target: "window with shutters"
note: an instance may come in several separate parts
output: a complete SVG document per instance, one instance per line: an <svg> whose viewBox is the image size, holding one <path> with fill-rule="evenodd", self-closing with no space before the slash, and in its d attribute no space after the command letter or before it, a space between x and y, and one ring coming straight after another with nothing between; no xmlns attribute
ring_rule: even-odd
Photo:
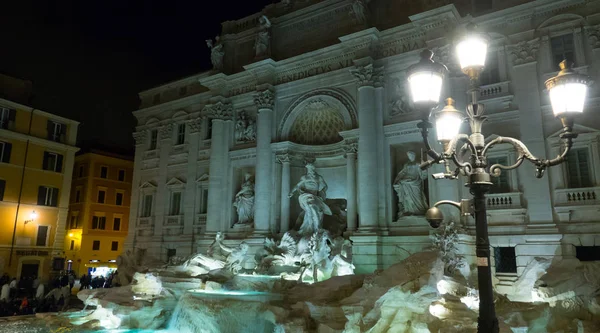
<svg viewBox="0 0 600 333"><path fill-rule="evenodd" d="M513 247L494 247L496 273L517 273L516 257L515 248Z"/></svg>
<svg viewBox="0 0 600 333"><path fill-rule="evenodd" d="M141 217L150 217L152 214L153 194L145 194L143 198L142 206Z"/></svg>
<svg viewBox="0 0 600 333"><path fill-rule="evenodd" d="M115 217L113 221L113 230L116 231L120 231L121 229L121 218L119 217Z"/></svg>
<svg viewBox="0 0 600 333"><path fill-rule="evenodd" d="M47 170L57 172L62 172L63 159L63 155L55 153L49 152L44 152L43 165L43 170Z"/></svg>
<svg viewBox="0 0 600 333"><path fill-rule="evenodd" d="M171 197L170 204L169 215L173 216L176 215L180 215L181 211L181 192L172 192Z"/></svg>
<svg viewBox="0 0 600 333"><path fill-rule="evenodd" d="M100 249L100 241L98 240L94 240L92 246L92 250L95 251L99 251Z"/></svg>
<svg viewBox="0 0 600 333"><path fill-rule="evenodd" d="M70 243L70 250L74 250L75 241L73 240L71 240Z"/></svg>
<svg viewBox="0 0 600 333"><path fill-rule="evenodd" d="M104 216L93 216L92 221L92 229L103 230L107 229L106 228L106 217Z"/></svg>
<svg viewBox="0 0 600 333"><path fill-rule="evenodd" d="M125 171L124 169L120 169L119 171L118 169L118 181L125 181Z"/></svg>
<svg viewBox="0 0 600 333"><path fill-rule="evenodd" d="M176 145L179 145L184 144L185 140L185 135L186 127L185 123L183 123L178 125L177 138Z"/></svg>
<svg viewBox="0 0 600 333"><path fill-rule="evenodd" d="M36 246L46 246L48 238L48 232L49 226L40 226L42 225L38 226L38 230L36 240Z"/></svg>
<svg viewBox="0 0 600 333"><path fill-rule="evenodd" d="M105 203L106 194L106 190L102 189L100 190L98 190L97 202L102 204Z"/></svg>
<svg viewBox="0 0 600 333"><path fill-rule="evenodd" d="M6 142L0 141L0 162L7 163L11 162L10 161L11 152L12 148L12 144L8 142Z"/></svg>
<svg viewBox="0 0 600 333"><path fill-rule="evenodd" d="M506 193L511 192L511 188L509 180L509 171L503 169L499 177L492 176L491 180L493 184L490 189L490 193ZM489 167L495 164L500 164L505 166L509 165L508 158L505 156L501 156L497 157L487 157L488 167Z"/></svg>
<svg viewBox="0 0 600 333"><path fill-rule="evenodd" d="M101 166L100 171L100 178L106 179L108 174L108 167L106 166Z"/></svg>
<svg viewBox="0 0 600 333"><path fill-rule="evenodd" d="M63 142L64 140L64 136L66 132L66 126L63 124L58 122L52 121L49 120L47 124L48 137L47 138L52 141L59 142Z"/></svg>
<svg viewBox="0 0 600 333"><path fill-rule="evenodd" d="M0 128L5 129L12 129L15 119L16 114L16 110L3 107L0 107Z"/></svg>
<svg viewBox="0 0 600 333"><path fill-rule="evenodd" d="M39 186L38 191L38 200L37 204L39 205L57 207L58 205L58 195L59 191L58 188L49 187L45 186Z"/></svg>
<svg viewBox="0 0 600 333"><path fill-rule="evenodd" d="M115 205L120 206L124 205L123 204L123 201L124 193L120 192L117 192L116 194L115 201Z"/></svg>
<svg viewBox="0 0 600 333"><path fill-rule="evenodd" d="M78 212L76 213L74 213L71 217L69 228L72 229L77 229L79 226L79 217Z"/></svg>
<svg viewBox="0 0 600 333"><path fill-rule="evenodd" d="M84 165L80 165L78 168L78 177L80 178L84 177Z"/></svg>
<svg viewBox="0 0 600 333"><path fill-rule="evenodd" d="M574 54L575 54L573 34L566 34L564 35L550 38L554 69L558 71L560 62L566 59L570 63L574 62Z"/></svg>
<svg viewBox="0 0 600 333"><path fill-rule="evenodd" d="M118 241L112 241L111 246L111 251L118 251Z"/></svg>
<svg viewBox="0 0 600 333"><path fill-rule="evenodd" d="M157 148L158 134L158 130L155 129L150 131L150 143L149 150L154 150Z"/></svg>
<svg viewBox="0 0 600 333"><path fill-rule="evenodd" d="M593 187L588 148L576 148L569 151L567 155L567 163L566 163L568 187L571 188L578 188Z"/></svg>
<svg viewBox="0 0 600 333"><path fill-rule="evenodd" d="M4 196L6 185L6 181L2 179L0 179L0 201L4 201Z"/></svg>

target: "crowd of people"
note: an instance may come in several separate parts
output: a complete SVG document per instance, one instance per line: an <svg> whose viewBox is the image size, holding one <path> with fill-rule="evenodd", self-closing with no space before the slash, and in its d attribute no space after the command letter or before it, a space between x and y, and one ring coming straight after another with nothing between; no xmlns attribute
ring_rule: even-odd
<svg viewBox="0 0 600 333"><path fill-rule="evenodd" d="M33 276L27 277L23 276L18 280L15 278L10 278L5 272L0 279L0 317L5 316L24 315L45 312L53 312L65 310L68 306L71 297L71 293L76 281L76 277L73 271L68 272L61 272L58 276L48 283L43 283L39 277ZM79 279L80 289L90 289L118 287L118 271L113 271L106 276L96 275L95 276L83 274Z"/></svg>
<svg viewBox="0 0 600 333"><path fill-rule="evenodd" d="M42 283L38 277L34 276L22 277L17 281L16 277L11 279L6 273L0 278L0 316L8 316L32 314L42 312L54 312L66 309L69 303L71 295L71 291L75 283L75 276L73 273L61 272L61 274L48 284ZM45 290L49 290L48 294Z"/></svg>

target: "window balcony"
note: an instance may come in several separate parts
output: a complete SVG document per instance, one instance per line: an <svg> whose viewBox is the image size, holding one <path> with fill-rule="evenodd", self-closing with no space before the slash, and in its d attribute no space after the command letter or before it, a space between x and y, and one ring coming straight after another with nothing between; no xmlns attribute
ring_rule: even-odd
<svg viewBox="0 0 600 333"><path fill-rule="evenodd" d="M155 150L149 150L144 152L143 158L144 160L147 159L158 158L159 153L158 149L153 149Z"/></svg>
<svg viewBox="0 0 600 333"><path fill-rule="evenodd" d="M139 217L138 222L138 226L147 226L145 227L153 226L154 224L154 218L152 217Z"/></svg>
<svg viewBox="0 0 600 333"><path fill-rule="evenodd" d="M555 206L577 206L596 205L600 204L600 187L591 187L589 188L559 189L555 190Z"/></svg>
<svg viewBox="0 0 600 333"><path fill-rule="evenodd" d="M172 146L171 155L175 155L183 153L188 151L188 144L186 143L182 143L184 144L180 144Z"/></svg>
<svg viewBox="0 0 600 333"><path fill-rule="evenodd" d="M554 190L554 196L555 210L561 222L568 222L572 220L579 221L596 220L597 211L600 206L600 187L591 187L587 188L580 188L558 189Z"/></svg>
<svg viewBox="0 0 600 333"><path fill-rule="evenodd" d="M521 197L521 192L510 192L508 193L501 193L489 194L486 196L487 210L513 209L518 209L522 208Z"/></svg>
<svg viewBox="0 0 600 333"><path fill-rule="evenodd" d="M183 215L174 215L170 216L166 216L165 219L164 225L167 226L179 225L183 225Z"/></svg>
<svg viewBox="0 0 600 333"><path fill-rule="evenodd" d="M207 218L207 214L205 213L201 214L197 214L196 218L194 222L194 225L206 225Z"/></svg>
<svg viewBox="0 0 600 333"><path fill-rule="evenodd" d="M479 97L482 100L486 100L509 96L511 95L509 88L510 81L506 81L502 82L499 82L491 84L485 85L480 88Z"/></svg>

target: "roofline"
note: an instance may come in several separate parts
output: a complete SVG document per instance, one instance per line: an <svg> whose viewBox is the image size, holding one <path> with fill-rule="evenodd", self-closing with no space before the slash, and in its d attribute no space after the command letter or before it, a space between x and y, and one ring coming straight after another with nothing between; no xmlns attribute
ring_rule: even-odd
<svg viewBox="0 0 600 333"><path fill-rule="evenodd" d="M35 110L35 112L43 115L55 120L59 120L59 121L71 124L78 125L81 123L77 121L67 118L60 116L32 107L28 106L8 100L1 98L0 99L0 103L5 103L12 107L21 109L25 111L32 112Z"/></svg>
<svg viewBox="0 0 600 333"><path fill-rule="evenodd" d="M179 83L183 83L187 81L192 82L197 82L200 78L209 76L213 72L210 70L202 72L186 77L168 82L152 88L139 92L138 95L140 98L149 96L159 91L165 90L163 89L171 86L175 86L179 84Z"/></svg>

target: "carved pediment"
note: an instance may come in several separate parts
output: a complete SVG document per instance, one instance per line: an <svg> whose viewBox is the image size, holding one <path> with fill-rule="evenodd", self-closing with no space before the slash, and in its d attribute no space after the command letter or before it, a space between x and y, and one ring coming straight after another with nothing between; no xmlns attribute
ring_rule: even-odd
<svg viewBox="0 0 600 333"><path fill-rule="evenodd" d="M176 177L174 177L170 179L166 184L169 187L185 186L185 182L180 179Z"/></svg>
<svg viewBox="0 0 600 333"><path fill-rule="evenodd" d="M202 175L196 179L197 184L198 183L203 182L205 182L209 180L209 175L206 173Z"/></svg>
<svg viewBox="0 0 600 333"><path fill-rule="evenodd" d="M143 183L142 183L139 188L142 189L152 189L157 188L157 185L152 182L148 181L147 181Z"/></svg>

